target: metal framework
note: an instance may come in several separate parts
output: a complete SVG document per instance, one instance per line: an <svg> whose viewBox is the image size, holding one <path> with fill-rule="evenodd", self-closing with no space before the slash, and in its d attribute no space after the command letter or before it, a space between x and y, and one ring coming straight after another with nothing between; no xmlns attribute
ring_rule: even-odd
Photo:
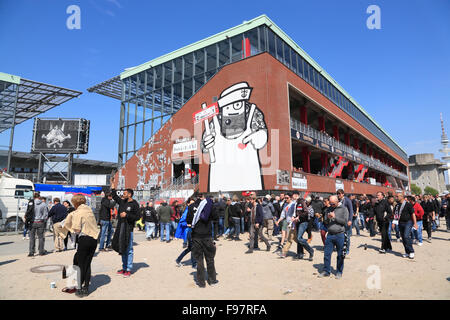
<svg viewBox="0 0 450 320"><path fill-rule="evenodd" d="M116 76L112 78L104 81L92 87L88 88L88 92L93 92L107 96L113 98L120 100L121 100L122 87L122 83L120 79L120 76Z"/></svg>
<svg viewBox="0 0 450 320"><path fill-rule="evenodd" d="M0 72L0 133L10 129L10 142L8 148L8 160L7 169L9 172L14 133L14 129L16 125L21 123L45 112L82 94L81 92L21 78L20 77Z"/></svg>

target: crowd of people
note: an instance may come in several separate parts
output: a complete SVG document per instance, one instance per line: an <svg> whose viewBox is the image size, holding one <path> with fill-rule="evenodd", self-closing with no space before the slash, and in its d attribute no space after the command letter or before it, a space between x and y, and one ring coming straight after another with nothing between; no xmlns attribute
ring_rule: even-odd
<svg viewBox="0 0 450 320"><path fill-rule="evenodd" d="M133 189L125 189L119 197L113 180L111 180L111 191L103 197L97 220L90 206L86 206L86 198L82 195L73 195L72 204L67 200L61 204L58 198L53 198L53 206L49 209L44 199L37 192L26 210L24 238L28 229L30 234L29 257L35 256L35 236L39 239L38 255L48 254L44 249L44 234L47 220L52 219L55 252L65 251L69 248L77 249L72 263L78 267L81 274L77 288L64 288L64 292L76 292L77 296L83 297L89 295L90 267L96 248L101 252L114 250L121 255L121 267L116 274L129 278L133 270L133 234L139 221L147 241L158 240L169 243L174 239L182 239L183 250L175 260L176 265L180 267L185 256L189 254L192 267L197 269L196 283L200 287L217 284L214 260L216 252L216 241L222 240L235 241L249 240L244 254L250 254L259 249L259 244L264 242L266 251L276 253L281 260L290 255L291 244L296 243L294 258L313 261L317 250L323 251L323 268L318 277L329 277L331 273L331 258L334 251L337 259L335 279L341 278L344 270L344 260L351 255L351 238L355 229L357 237L365 230L372 237L381 236L380 255L392 250L393 236L404 245L404 258L415 259L414 245L423 246L423 229L427 231L427 241L431 242L433 232L440 227L440 219L445 217L447 230L450 230L450 193L443 197L429 195L404 197L402 193L384 195L381 191L374 195L346 195L342 189L327 197L308 195L301 197L298 191L262 196L252 192L241 198L237 196L211 198L198 193L181 203L175 199L170 205L164 200L158 201L156 208L153 200L140 206L133 198ZM319 232L323 248L310 246L314 232ZM243 239L246 232L249 238Z"/></svg>

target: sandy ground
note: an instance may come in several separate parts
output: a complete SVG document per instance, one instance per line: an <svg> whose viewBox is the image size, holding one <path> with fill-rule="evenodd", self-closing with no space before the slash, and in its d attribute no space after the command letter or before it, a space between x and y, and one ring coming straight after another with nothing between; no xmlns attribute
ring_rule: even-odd
<svg viewBox="0 0 450 320"><path fill-rule="evenodd" d="M402 258L403 247L401 242L393 241L393 252L383 255L378 253L380 235L371 239L364 230L360 237L351 237L351 254L345 261L343 278L339 280L333 277L321 279L316 276L323 266L322 244L319 233L313 233L312 245L316 249L313 263L306 260L281 259L274 253L261 250L249 255L245 253L248 234L244 234L241 242L228 241L221 238L217 243L216 266L218 285L201 289L196 286L193 279L196 270L191 268L189 254L184 258L182 267L176 267L174 260L182 250L182 240L166 243L145 240L143 232L135 231L134 271L130 279L114 274L121 266L121 257L114 251L96 254L92 263L91 295L82 299L92 300L103 299L224 299L251 299L368 299L450 299L450 232L445 232L445 221L435 233L431 243L426 242L420 247L415 245L416 256L414 260ZM60 292L67 282L61 278L61 272L45 273L32 273L30 269L37 266L52 264L71 265L75 250L28 258L26 250L29 241L23 241L20 235L0 236L0 299L43 299L47 300L78 299L75 295ZM333 252L331 273L335 274L336 256ZM46 239L46 248L53 247L49 234ZM56 281L56 289L49 288L52 281ZM13 255L11 247L20 252ZM380 275L378 286L374 277ZM295 243L291 248L291 255L295 249ZM260 243L262 250L265 245Z"/></svg>

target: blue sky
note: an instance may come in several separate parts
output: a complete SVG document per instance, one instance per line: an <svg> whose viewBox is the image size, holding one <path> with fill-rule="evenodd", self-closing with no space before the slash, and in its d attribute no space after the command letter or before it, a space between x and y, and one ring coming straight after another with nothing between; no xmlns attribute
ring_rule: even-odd
<svg viewBox="0 0 450 320"><path fill-rule="evenodd" d="M450 136L450 0L422 1L279 1L188 1L92 0L81 1L49 0L0 0L0 71L30 79L82 91L83 95L42 115L44 117L83 117L91 120L91 128L89 153L82 158L109 161L117 161L119 114L119 101L86 91L88 87L117 75L125 69L142 63L237 25L265 13L346 89L385 130L410 154L428 152L439 156L441 130L438 113L443 112L446 129ZM33 121L29 120L16 128L13 150L30 151ZM73 3L81 7L81 30L70 30L66 28L67 7ZM381 30L370 30L366 27L367 7L374 4L381 8ZM4 133L0 137L0 145L7 145L9 137Z"/></svg>

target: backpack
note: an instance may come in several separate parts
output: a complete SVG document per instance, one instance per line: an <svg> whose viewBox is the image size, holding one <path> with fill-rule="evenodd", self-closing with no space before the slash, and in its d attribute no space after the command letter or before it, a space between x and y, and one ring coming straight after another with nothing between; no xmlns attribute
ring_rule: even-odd
<svg viewBox="0 0 450 320"><path fill-rule="evenodd" d="M35 206L34 201L32 198L28 203L27 209L25 215L25 226L28 228L33 223L34 219L34 208Z"/></svg>

